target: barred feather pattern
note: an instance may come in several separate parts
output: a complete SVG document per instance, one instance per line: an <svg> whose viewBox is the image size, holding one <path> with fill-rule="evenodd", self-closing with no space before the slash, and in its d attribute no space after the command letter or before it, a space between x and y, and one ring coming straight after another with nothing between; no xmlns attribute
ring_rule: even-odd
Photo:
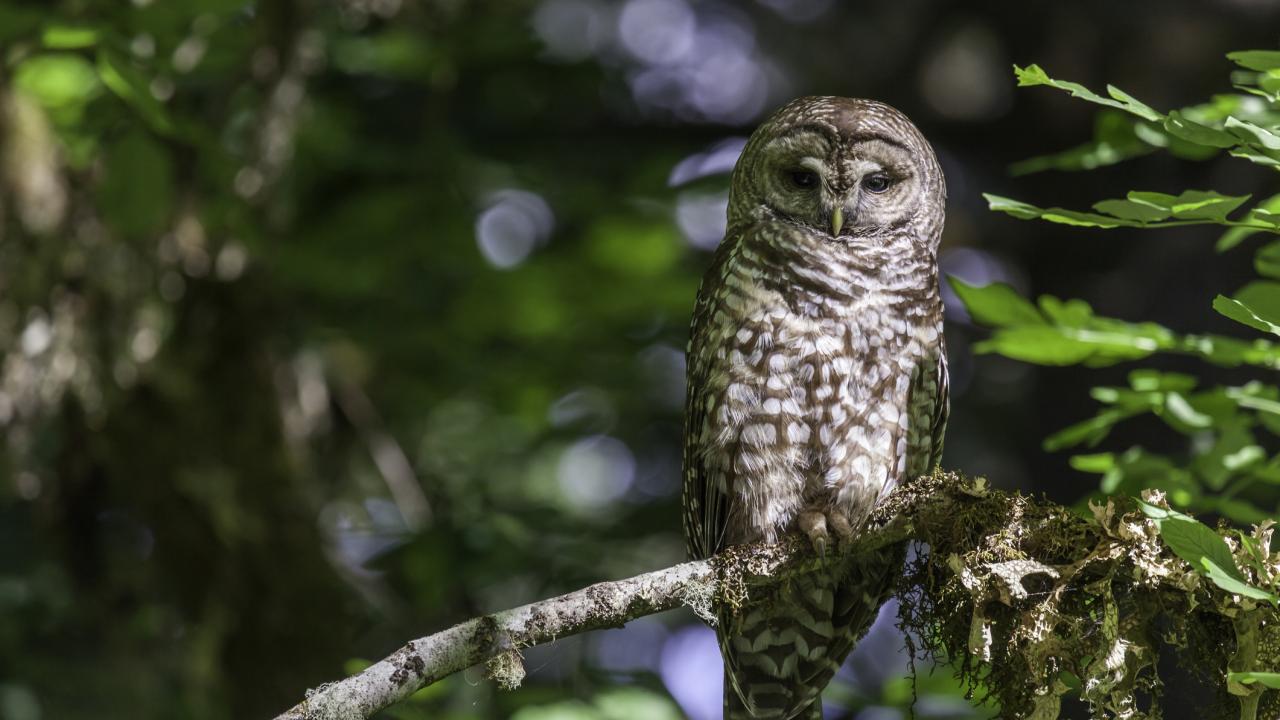
<svg viewBox="0 0 1280 720"><path fill-rule="evenodd" d="M691 556L707 557L727 545L777 538L796 528L801 513L819 512L857 529L896 482L927 472L940 458L947 413L947 378L936 256L946 192L932 148L902 114L880 103L839 98L803 98L785 107L753 135L738 163L731 186L729 229L700 288L691 332L685 437L684 524ZM820 694L886 599L902 560L901 547L875 554L834 562L819 572L760 589L737 611L722 610L717 631L726 665L725 718L821 717ZM876 172L895 174L893 187L869 196L861 179ZM814 169L821 187L790 187L797 167ZM835 207L853 221L846 232L832 218Z"/></svg>

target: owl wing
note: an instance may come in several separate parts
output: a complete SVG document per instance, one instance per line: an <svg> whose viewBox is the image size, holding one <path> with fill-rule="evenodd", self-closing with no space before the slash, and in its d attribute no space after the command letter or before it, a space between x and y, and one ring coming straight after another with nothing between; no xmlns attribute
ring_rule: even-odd
<svg viewBox="0 0 1280 720"><path fill-rule="evenodd" d="M698 559L708 557L718 551L728 521L729 505L726 489L733 486L732 468L711 462L707 452L716 431L713 403L717 398L716 371L723 359L724 348L720 347L712 330L723 295L725 268L731 257L749 232L749 228L743 231L729 230L717 250L700 286L691 323L691 332L687 352L687 380L683 456L683 524L689 556Z"/></svg>
<svg viewBox="0 0 1280 720"><path fill-rule="evenodd" d="M936 371L936 391L932 419L930 426L930 454L928 466L928 472L939 466L943 453L944 437L949 416L949 372L945 346L943 346L939 356Z"/></svg>

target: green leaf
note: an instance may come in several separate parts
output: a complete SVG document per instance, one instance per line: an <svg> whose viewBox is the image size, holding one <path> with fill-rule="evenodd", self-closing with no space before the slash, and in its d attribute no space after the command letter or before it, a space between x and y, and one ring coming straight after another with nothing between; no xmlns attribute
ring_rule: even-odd
<svg viewBox="0 0 1280 720"><path fill-rule="evenodd" d="M1150 369L1139 369L1131 372L1128 377L1128 381L1132 389L1140 392L1165 391L1186 392L1195 388L1198 383L1197 377L1181 373L1163 372Z"/></svg>
<svg viewBox="0 0 1280 720"><path fill-rule="evenodd" d="M1280 279L1280 241L1273 241L1260 249L1256 254L1254 260L1254 266L1259 274L1273 278Z"/></svg>
<svg viewBox="0 0 1280 720"><path fill-rule="evenodd" d="M1158 221L1170 218L1177 220L1196 220L1219 223L1224 222L1227 215L1248 200L1250 196L1227 196L1211 191L1188 190L1176 196L1157 192L1129 192L1125 200L1103 200L1093 206L1099 213L1081 212L1054 207L1041 208L1019 201L992 195L985 195L991 210L1004 212L1020 219L1037 219L1074 226L1107 228L1124 227L1159 227Z"/></svg>
<svg viewBox="0 0 1280 720"><path fill-rule="evenodd" d="M1190 564L1220 588L1228 592L1248 597L1276 602L1279 598L1273 594L1247 584L1235 562L1230 549L1222 538L1212 529L1188 515L1137 500L1140 508L1146 515L1156 521L1162 539L1176 555Z"/></svg>
<svg viewBox="0 0 1280 720"><path fill-rule="evenodd" d="M97 65L98 74L104 84L115 94L135 109L150 126L154 130L163 134L170 134L174 128L163 104L151 94L149 83L140 71L132 65L128 59L109 49L104 48L98 52Z"/></svg>
<svg viewBox="0 0 1280 720"><path fill-rule="evenodd" d="M1266 672L1228 672L1228 680L1245 684L1250 684L1257 683L1272 689L1280 689L1280 673Z"/></svg>
<svg viewBox="0 0 1280 720"><path fill-rule="evenodd" d="M1215 148L1229 148L1239 144L1239 140L1231 133L1190 120L1176 110L1171 111L1163 123L1163 127L1170 135L1193 144Z"/></svg>
<svg viewBox="0 0 1280 720"><path fill-rule="evenodd" d="M1277 595L1250 585L1239 576L1239 571L1233 560L1228 567L1223 567L1209 557L1201 557L1200 562L1202 572L1216 585L1227 592L1255 599L1266 600L1275 603L1280 600Z"/></svg>
<svg viewBox="0 0 1280 720"><path fill-rule="evenodd" d="M1172 212L1165 209L1152 206L1148 204L1135 202L1130 200L1120 200L1105 200L1094 204L1093 208L1099 212L1125 219L1141 222L1159 221L1168 218Z"/></svg>
<svg viewBox="0 0 1280 720"><path fill-rule="evenodd" d="M45 28L42 35L42 43L45 47L53 49L81 49L94 46L98 41L98 31L92 27L65 25L53 25Z"/></svg>
<svg viewBox="0 0 1280 720"><path fill-rule="evenodd" d="M1226 57L1238 65L1252 70L1267 71L1280 68L1280 51L1264 50L1251 50L1247 51L1237 51L1228 53Z"/></svg>
<svg viewBox="0 0 1280 720"><path fill-rule="evenodd" d="M78 110L99 93L101 89L97 75L90 63L80 56L69 53L49 53L32 56L20 63L14 71L14 82L16 86L32 96L42 105L52 111L74 108Z"/></svg>
<svg viewBox="0 0 1280 720"><path fill-rule="evenodd" d="M1193 518L1184 515L1167 517L1159 521L1161 538L1177 555L1207 576L1223 590L1262 599L1270 597L1270 593L1248 586L1234 561L1231 551L1222 538L1208 526Z"/></svg>
<svg viewBox="0 0 1280 720"><path fill-rule="evenodd" d="M1220 313L1227 317L1250 327L1274 334L1280 335L1280 317L1265 316L1258 310L1239 300L1218 295L1213 302L1213 308Z"/></svg>
<svg viewBox="0 0 1280 720"><path fill-rule="evenodd" d="M1100 482L1100 490L1107 494L1115 494L1119 492L1132 493L1151 487L1158 487L1177 492L1193 488L1190 474L1163 455L1148 452L1140 447L1131 447L1117 458L1115 467L1107 472Z"/></svg>
<svg viewBox="0 0 1280 720"><path fill-rule="evenodd" d="M1084 326L1094 319L1093 311L1089 304L1080 299L1069 299L1064 301L1052 296L1045 295L1038 298L1038 306L1045 317L1055 324L1076 327Z"/></svg>
<svg viewBox="0 0 1280 720"><path fill-rule="evenodd" d="M1270 514L1245 501L1232 498L1208 498L1207 509L1217 513L1233 522L1244 524L1258 524L1269 518Z"/></svg>
<svg viewBox="0 0 1280 720"><path fill-rule="evenodd" d="M1267 129L1252 123L1240 120L1234 117L1228 117L1223 125L1229 132L1247 143L1269 150L1280 150L1280 136Z"/></svg>
<svg viewBox="0 0 1280 720"><path fill-rule="evenodd" d="M1176 196L1163 193L1132 191L1126 196L1131 201L1167 211L1179 219L1193 219L1222 220L1231 212L1248 200L1250 196L1225 196L1213 191L1188 190Z"/></svg>
<svg viewBox="0 0 1280 720"><path fill-rule="evenodd" d="M1247 147L1241 146L1230 150L1229 154L1234 157L1239 157L1264 166L1280 169L1280 158L1277 158L1273 152L1251 147Z"/></svg>
<svg viewBox="0 0 1280 720"><path fill-rule="evenodd" d="M1101 105L1117 108L1154 122L1162 120L1164 116L1126 93L1112 86L1108 86L1107 90L1111 98L1105 98L1077 83L1052 79L1039 65L1033 64L1023 68L1013 66L1020 87L1044 85L1069 92L1072 96Z"/></svg>
<svg viewBox="0 0 1280 720"><path fill-rule="evenodd" d="M1134 415L1135 412L1117 409L1108 409L1093 417L1067 427L1047 437L1041 444L1046 451L1053 452L1083 444L1091 447L1105 438L1116 424Z"/></svg>
<svg viewBox="0 0 1280 720"><path fill-rule="evenodd" d="M1115 218L1093 213L1088 213L1057 208L1047 208L1041 212L1040 219L1055 223L1083 227L1113 228L1118 227L1131 227L1140 224L1134 221Z"/></svg>
<svg viewBox="0 0 1280 720"><path fill-rule="evenodd" d="M979 324L995 327L1032 324L1044 325L1045 321L1035 307L1021 296L1009 285L1002 283L992 283L985 286L969 285L955 276L948 276L948 282L964 305L971 318Z"/></svg>
<svg viewBox="0 0 1280 720"><path fill-rule="evenodd" d="M1256 280L1245 285L1234 294L1234 299L1249 307L1253 312L1264 319L1276 324L1280 324L1280 282L1268 280Z"/></svg>
<svg viewBox="0 0 1280 720"><path fill-rule="evenodd" d="M1270 216L1274 213L1280 212L1280 193L1257 204L1244 218L1244 222L1275 225ZM1218 251L1224 251L1237 245L1245 239L1263 230L1259 228L1235 227L1230 229L1222 235L1215 246Z"/></svg>
<svg viewBox="0 0 1280 720"><path fill-rule="evenodd" d="M1124 112L1112 110L1102 110L1095 118L1092 141L1061 152L1029 158L1013 164L1009 168L1011 175L1018 176L1053 169L1069 171L1085 170L1114 164L1135 157L1151 153L1157 148L1167 145L1167 135L1158 131L1148 132L1149 125L1143 122L1136 122Z"/></svg>
<svg viewBox="0 0 1280 720"><path fill-rule="evenodd" d="M1022 219L1032 219L1040 216L1041 210L1031 205L1015 200L986 193L982 196L988 201L990 210L1003 212Z"/></svg>
<svg viewBox="0 0 1280 720"><path fill-rule="evenodd" d="M1078 363L1095 354L1095 348L1088 343L1069 338L1060 329L1047 325L1025 325L1001 329L991 338L975 345L975 351L980 353L993 352L1018 360L1045 365L1069 365Z"/></svg>
<svg viewBox="0 0 1280 720"><path fill-rule="evenodd" d="M1179 393L1173 392L1167 394L1165 398L1164 409L1175 420L1179 423L1190 428L1207 428L1213 426L1213 421L1211 417L1197 411L1190 405L1185 397Z"/></svg>
<svg viewBox="0 0 1280 720"><path fill-rule="evenodd" d="M1076 455L1069 458L1069 463L1072 468L1084 472L1101 474L1112 470L1116 465L1114 453L1104 453Z"/></svg>

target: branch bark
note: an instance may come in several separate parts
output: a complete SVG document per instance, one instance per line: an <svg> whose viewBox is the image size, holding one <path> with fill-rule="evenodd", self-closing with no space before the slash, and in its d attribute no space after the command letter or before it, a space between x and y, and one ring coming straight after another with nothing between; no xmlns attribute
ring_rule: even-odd
<svg viewBox="0 0 1280 720"><path fill-rule="evenodd" d="M901 622L930 644L926 649L960 661L957 670L972 687L987 686L1010 717L1056 718L1064 686L1058 672L1070 672L1083 681L1082 697L1097 710L1130 718L1147 717L1136 706L1139 691L1158 694L1151 629L1172 616L1181 646L1196 652L1197 632L1243 609L1275 615L1237 596L1223 595L1160 543L1157 529L1139 514L1119 513L1112 504L1095 509L1092 519L1046 501L987 489L985 480L941 473L901 486L876 510L867 529L848 547L821 559L797 536L775 543L734 546L707 560L689 562L618 581L604 582L564 595L473 619L412 642L354 676L310 690L304 700L276 720L347 720L366 717L453 673L486 661L490 677L506 688L518 687L524 675L520 649L591 630L620 627L631 620L686 605L710 623L718 608L736 608L749 597L750 586L817 570L910 538L928 544L929 552L906 569L899 589ZM1229 659L1220 641L1196 661L1224 669ZM1280 658L1264 658L1254 669L1280 664ZM1125 622L1120 623L1118 597L1123 597Z"/></svg>

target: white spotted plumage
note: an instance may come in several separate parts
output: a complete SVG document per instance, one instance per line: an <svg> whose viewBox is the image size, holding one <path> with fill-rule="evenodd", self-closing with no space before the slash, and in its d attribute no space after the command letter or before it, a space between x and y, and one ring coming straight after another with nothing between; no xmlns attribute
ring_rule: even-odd
<svg viewBox="0 0 1280 720"><path fill-rule="evenodd" d="M927 472L938 461L946 415L946 370L936 256L945 200L943 178L932 149L912 124L895 109L870 101L822 97L792 101L754 133L736 167L731 187L728 231L699 292L690 345L684 481L685 528L691 555L705 558L727 545L776 538L799 527L819 542L824 533L857 531L878 501L900 480ZM895 553L853 560L820 573L759 591L739 613L721 612L720 639L726 663L726 718L821 717L816 698L884 600L899 556Z"/></svg>

